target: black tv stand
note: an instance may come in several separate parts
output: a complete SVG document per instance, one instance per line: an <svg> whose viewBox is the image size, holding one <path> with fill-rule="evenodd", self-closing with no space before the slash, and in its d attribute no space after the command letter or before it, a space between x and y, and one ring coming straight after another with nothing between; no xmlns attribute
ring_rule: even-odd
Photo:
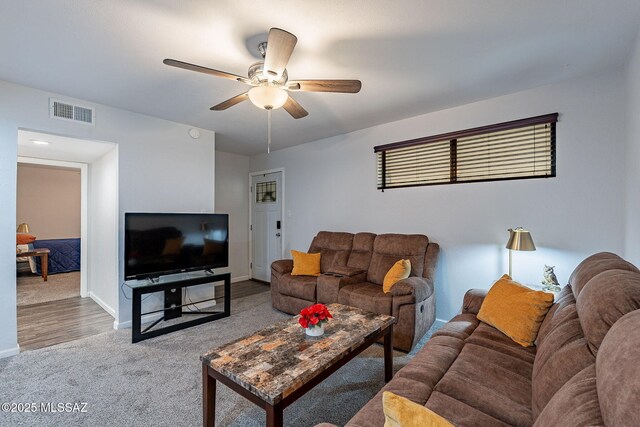
<svg viewBox="0 0 640 427"><path fill-rule="evenodd" d="M230 316L230 289L231 277L230 273L227 273L161 283L126 284L132 289L132 342L134 343L161 335ZM224 281L224 311L184 311L183 307L199 303L211 301L213 298L182 304L182 289L193 286L209 283L220 282ZM142 314L142 295L160 291L164 291L164 308L148 312ZM208 314L205 316L152 330L150 330L160 322L182 317L183 314ZM158 319L142 331L142 315L162 313L162 317Z"/></svg>

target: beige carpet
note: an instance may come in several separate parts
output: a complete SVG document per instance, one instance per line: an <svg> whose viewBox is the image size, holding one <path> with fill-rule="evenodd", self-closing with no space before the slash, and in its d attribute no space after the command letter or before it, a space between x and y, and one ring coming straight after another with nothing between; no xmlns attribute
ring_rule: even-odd
<svg viewBox="0 0 640 427"><path fill-rule="evenodd" d="M290 317L272 308L270 294L265 292L232 301L232 316L131 345L131 329L115 330L67 343L23 353L0 361L0 402L86 402L86 413L0 413L0 426L5 427L57 427L112 426L147 427L202 426L201 362L198 357L207 350L254 332L262 327ZM383 347L375 344L284 410L284 427L312 427L321 422L331 422L342 427L383 385ZM216 427L265 427L265 411L223 385L217 387ZM396 373L428 339L430 331L411 354L393 352Z"/></svg>
<svg viewBox="0 0 640 427"><path fill-rule="evenodd" d="M49 275L47 283L43 281L41 276L31 275L17 277L17 306L22 306L70 298L80 296L80 272L71 272Z"/></svg>

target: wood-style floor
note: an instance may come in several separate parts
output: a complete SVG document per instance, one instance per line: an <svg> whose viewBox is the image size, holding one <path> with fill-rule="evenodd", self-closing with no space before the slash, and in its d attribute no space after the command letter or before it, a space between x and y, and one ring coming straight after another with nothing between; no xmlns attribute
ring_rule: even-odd
<svg viewBox="0 0 640 427"><path fill-rule="evenodd" d="M75 340L112 330L114 319L90 298L83 298L77 297L67 299L17 307L18 341L21 351L37 349ZM269 290L269 284L250 280L232 284L232 300L267 291ZM221 301L224 294L222 286L216 286L216 299Z"/></svg>
<svg viewBox="0 0 640 427"><path fill-rule="evenodd" d="M106 312L90 298L75 297L66 299L17 307L18 341L21 351L38 349L98 334L113 329L113 317Z"/></svg>

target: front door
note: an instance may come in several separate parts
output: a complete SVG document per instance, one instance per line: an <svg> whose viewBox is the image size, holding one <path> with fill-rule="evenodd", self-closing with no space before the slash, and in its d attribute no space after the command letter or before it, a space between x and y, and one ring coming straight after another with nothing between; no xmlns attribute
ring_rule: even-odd
<svg viewBox="0 0 640 427"><path fill-rule="evenodd" d="M281 258L282 252L282 190L282 172L274 172L261 175L252 176L251 188L252 202L251 234L252 240L252 263L251 268L252 278L266 282L270 282L270 267L272 262Z"/></svg>

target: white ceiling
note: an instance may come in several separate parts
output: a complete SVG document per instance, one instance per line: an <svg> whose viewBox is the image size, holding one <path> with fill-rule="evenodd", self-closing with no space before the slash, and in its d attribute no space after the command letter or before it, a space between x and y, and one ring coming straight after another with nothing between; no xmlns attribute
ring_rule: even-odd
<svg viewBox="0 0 640 427"><path fill-rule="evenodd" d="M211 112L208 107L247 90L245 84L165 66L161 60L170 57L246 76L248 66L256 60L245 44L271 27L281 27L297 35L299 41L287 68L291 79L342 78L363 80L363 89L359 94L297 93L293 95L311 114L296 121L281 109L274 112L274 150L444 108L467 103L624 65L637 35L640 18L640 0L541 0L531 1L495 0L351 0L302 1L298 0L215 0L52 0L2 1L0 20L0 79L216 131L217 149L249 155L266 151L266 112L246 102L222 112Z"/></svg>
<svg viewBox="0 0 640 427"><path fill-rule="evenodd" d="M19 130L18 135L18 146L17 148L18 156L40 159L82 163L91 163L115 148L116 144L110 143L78 139L62 136L24 130ZM32 142L37 141L48 142L48 145L42 145Z"/></svg>

